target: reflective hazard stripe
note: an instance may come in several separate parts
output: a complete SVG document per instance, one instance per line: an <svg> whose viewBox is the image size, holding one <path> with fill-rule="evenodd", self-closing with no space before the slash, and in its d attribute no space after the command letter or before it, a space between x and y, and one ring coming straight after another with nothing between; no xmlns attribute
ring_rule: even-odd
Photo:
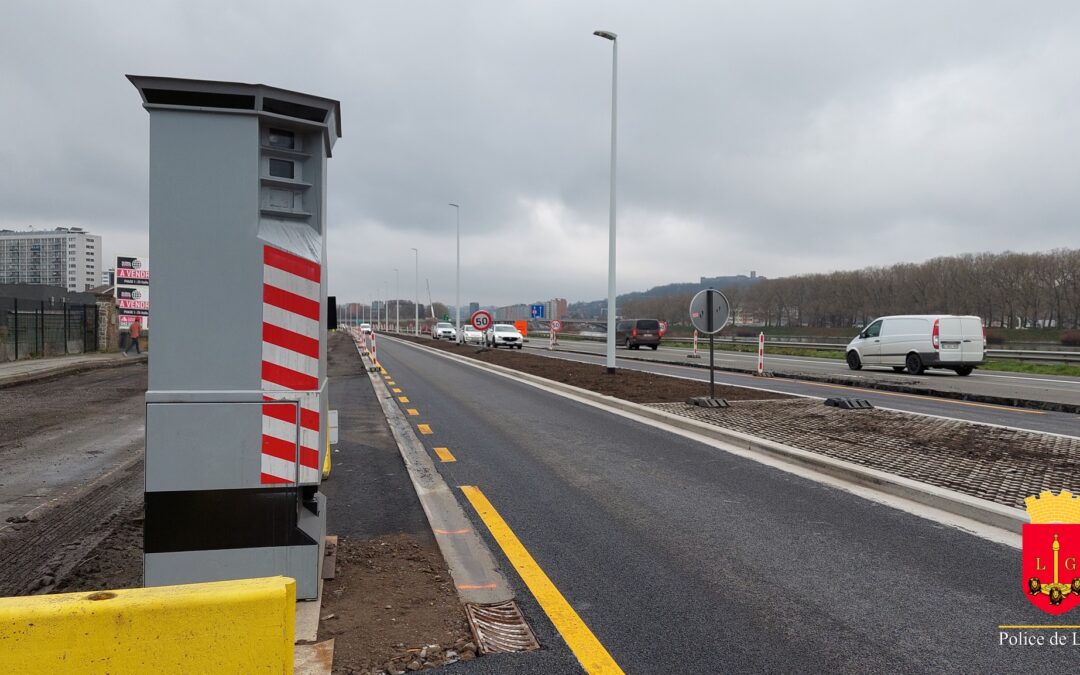
<svg viewBox="0 0 1080 675"><path fill-rule="evenodd" d="M318 483L320 473L319 460L320 410L318 390L319 378L321 291L320 285L322 270L318 263L266 244L264 254L262 353L261 377L265 403L262 408L262 454L260 482L264 484ZM299 400L299 427L297 427L297 406L270 403L279 400L292 402Z"/></svg>

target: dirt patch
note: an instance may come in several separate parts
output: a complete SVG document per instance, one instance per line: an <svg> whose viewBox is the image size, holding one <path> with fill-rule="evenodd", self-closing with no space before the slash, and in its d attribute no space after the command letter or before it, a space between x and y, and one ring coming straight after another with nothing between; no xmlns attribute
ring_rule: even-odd
<svg viewBox="0 0 1080 675"><path fill-rule="evenodd" d="M61 593L92 591L106 589L138 588L142 585L143 567L143 510L140 504L133 505L115 516L111 532L82 560L60 582L52 592Z"/></svg>
<svg viewBox="0 0 1080 675"><path fill-rule="evenodd" d="M442 341L404 336L396 337L437 349L501 366L637 403L685 402L689 398L707 395L708 384L626 369L620 369L610 375L603 366L550 358L513 350L484 349ZM716 396L730 401L771 400L793 398L786 395L746 388L717 384L715 388Z"/></svg>
<svg viewBox="0 0 1080 675"><path fill-rule="evenodd" d="M4 429L0 442L0 449L28 436L52 429L65 427L76 421L95 416L108 416L112 410L140 404L147 388L147 364L143 362L122 367L98 369L53 379L33 381L0 389L0 428Z"/></svg>
<svg viewBox="0 0 1080 675"><path fill-rule="evenodd" d="M324 583L319 638L335 638L334 674L398 673L474 658L476 652L464 613L448 571L436 545L423 543L406 534L368 540L340 539L337 552L336 578Z"/></svg>

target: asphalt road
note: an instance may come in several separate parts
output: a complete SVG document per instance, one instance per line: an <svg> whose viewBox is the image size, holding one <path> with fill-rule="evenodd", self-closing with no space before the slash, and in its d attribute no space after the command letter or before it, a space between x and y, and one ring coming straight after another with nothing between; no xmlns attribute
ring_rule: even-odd
<svg viewBox="0 0 1080 675"><path fill-rule="evenodd" d="M854 396L866 399L879 407L977 422L1002 425L1041 432L1080 436L1080 416L1074 414L956 400L932 396L917 395L787 378L762 379L746 374L717 370L715 374L715 382L720 383L768 389L780 392L825 398L837 396ZM641 355L646 358L658 357L656 362L621 358L625 350L617 351L617 367L680 377L702 381L706 387L709 378L707 369L684 365L685 355L680 362L672 354L683 352L662 347L657 352L641 351ZM552 351L531 344L527 349L534 354L589 363L605 364L605 357L556 350ZM939 376L958 382L984 376L974 374L965 379L952 374L943 374ZM717 352L716 365L731 367L724 361L730 352ZM1080 394L1080 380L1073 385ZM574 343L569 349L577 349L580 343ZM702 359L706 364L708 356L705 352ZM998 374L986 374L996 378ZM637 357L639 352L630 352Z"/></svg>
<svg viewBox="0 0 1080 675"><path fill-rule="evenodd" d="M824 672L1061 672L1075 665L1075 649L998 646L998 624L1048 624L1051 617L1032 607L1023 595L1020 552L699 443L435 356L387 339L380 343L379 358L421 415L410 419L430 425L434 434L421 437L427 447L447 446L458 461L437 464L450 486L476 485L484 492L542 568L623 669L629 673ZM538 655L496 656L450 668L449 672L536 673L580 672L577 663L464 498L460 499L509 575L525 613L546 648Z"/></svg>
<svg viewBox="0 0 1080 675"><path fill-rule="evenodd" d="M930 369L918 376L892 372L891 368L865 367L860 371L851 371L842 360L805 357L770 355L766 352L765 370L786 373L862 377L903 384L915 383L945 392L959 392L982 395L1080 405L1080 378L977 370L969 376L961 377L950 371ZM630 351L620 347L617 354L675 363L685 364L690 350L661 345L656 352L645 349ZM757 354L716 350L716 366L752 371L756 369ZM605 343L585 341L564 341L561 348L600 354L605 354ZM706 339L699 342L699 351L705 364L708 358L708 343ZM547 348L547 339L534 338L529 346L533 348Z"/></svg>

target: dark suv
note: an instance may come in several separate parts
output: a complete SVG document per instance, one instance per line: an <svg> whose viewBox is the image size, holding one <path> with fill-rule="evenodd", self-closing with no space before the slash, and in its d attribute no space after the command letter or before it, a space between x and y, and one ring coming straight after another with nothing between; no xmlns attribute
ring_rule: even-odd
<svg viewBox="0 0 1080 675"><path fill-rule="evenodd" d="M658 348L661 338L659 321L655 319L633 319L618 321L616 331L616 342L625 346L629 349L639 349L642 345L649 346L654 350Z"/></svg>

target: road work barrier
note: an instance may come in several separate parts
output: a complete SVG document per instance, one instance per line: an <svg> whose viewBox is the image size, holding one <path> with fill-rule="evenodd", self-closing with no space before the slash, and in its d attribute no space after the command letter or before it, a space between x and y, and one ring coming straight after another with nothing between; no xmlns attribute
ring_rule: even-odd
<svg viewBox="0 0 1080 675"><path fill-rule="evenodd" d="M292 673L294 656L295 580L285 577L262 578L98 592L0 598L0 662L6 672L26 675L107 673L114 675L141 673Z"/></svg>

